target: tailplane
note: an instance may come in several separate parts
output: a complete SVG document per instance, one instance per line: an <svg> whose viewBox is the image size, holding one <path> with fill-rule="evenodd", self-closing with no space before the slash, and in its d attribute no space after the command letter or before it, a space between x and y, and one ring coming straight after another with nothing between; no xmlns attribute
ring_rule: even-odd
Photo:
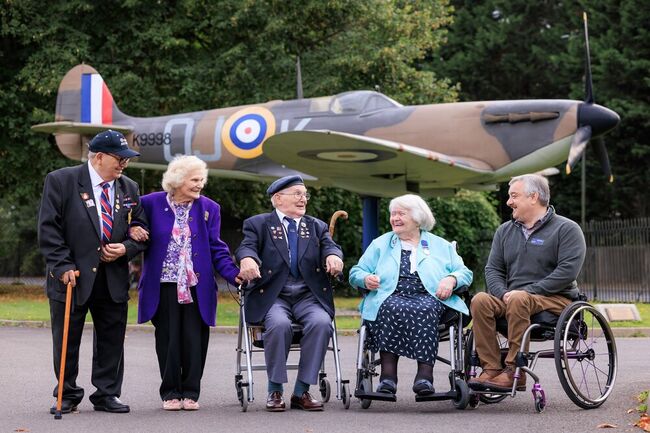
<svg viewBox="0 0 650 433"><path fill-rule="evenodd" d="M99 73L89 65L82 64L74 67L65 75L59 86L57 97L55 116L56 121L32 126L35 131L53 135L60 150L66 157L77 160L85 160L87 153L87 143L97 133L108 129L112 129L123 133L131 145L133 128L128 116L122 113L115 103L108 87Z"/></svg>

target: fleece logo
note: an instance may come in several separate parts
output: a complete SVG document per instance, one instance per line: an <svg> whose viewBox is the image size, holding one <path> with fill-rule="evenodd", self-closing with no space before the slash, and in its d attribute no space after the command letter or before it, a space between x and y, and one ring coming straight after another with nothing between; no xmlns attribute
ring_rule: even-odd
<svg viewBox="0 0 650 433"><path fill-rule="evenodd" d="M544 244L544 240L542 239L536 238L532 238L531 240L531 244L540 246Z"/></svg>

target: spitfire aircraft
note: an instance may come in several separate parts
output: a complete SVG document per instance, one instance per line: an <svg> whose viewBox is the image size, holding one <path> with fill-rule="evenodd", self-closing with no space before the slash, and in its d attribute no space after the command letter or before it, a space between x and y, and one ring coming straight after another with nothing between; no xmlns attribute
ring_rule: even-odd
<svg viewBox="0 0 650 433"><path fill-rule="evenodd" d="M131 147L142 154L132 165L138 167L164 168L177 154L191 154L205 160L212 175L247 180L267 180L290 174L301 174L308 184L339 187L374 199L364 217L376 213L376 197L392 197L410 192L424 196L447 195L461 188L476 190L496 189L498 183L523 173L558 171L553 167L567 160L567 173L582 154L588 141L609 131L619 123L619 116L612 110L594 103L585 15L586 59L586 100L508 100L405 106L376 91L349 91L332 96L287 100L275 100L264 103L173 115L142 118L129 116L120 111L102 77L93 67L85 64L75 66L65 75L59 87L54 122L32 126L34 130L54 135L58 147L65 156L78 160L86 159L88 140L99 131L113 129L124 133ZM594 145L606 175L611 178L609 162L602 140Z"/></svg>
<svg viewBox="0 0 650 433"><path fill-rule="evenodd" d="M97 132L110 128L124 133L130 146L142 153L133 166L164 168L176 154L192 154L204 160L215 176L264 180L298 172L313 185L334 186L366 195L390 197L409 192L428 196L446 194L460 188L479 190L494 189L496 184L518 174L541 171L566 161L572 147L582 150L590 136L601 135L617 125L619 116L607 108L588 102L568 100L518 100L453 103L415 106L405 106L376 91L351 91L332 96L283 101L277 100L259 104L148 118L131 117L120 111L102 77L90 65L78 65L67 73L60 84L54 122L32 126L34 130L53 134L62 153L72 159L83 160L87 153L87 142Z"/></svg>

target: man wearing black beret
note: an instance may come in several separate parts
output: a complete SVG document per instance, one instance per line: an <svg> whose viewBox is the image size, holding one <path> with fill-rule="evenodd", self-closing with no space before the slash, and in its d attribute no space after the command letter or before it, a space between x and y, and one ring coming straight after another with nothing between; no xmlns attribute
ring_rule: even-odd
<svg viewBox="0 0 650 433"><path fill-rule="evenodd" d="M343 269L342 252L339 246L334 243L324 222L305 214L309 194L300 176L287 176L273 182L267 191L275 210L270 213L256 215L243 222L244 239L236 252L236 257L240 264L242 278L249 282L245 307L246 316L249 323L261 323L265 326L264 341L264 351L268 378L268 394L266 409L270 411L284 411L283 384L288 382L286 364L292 338L291 322L295 321L304 327L298 373L290 403L292 408L313 411L323 410L323 404L309 394L309 385L317 383L319 370L324 358L332 333L331 321L334 316L334 307L332 289L326 274L339 275Z"/></svg>
<svg viewBox="0 0 650 433"><path fill-rule="evenodd" d="M91 381L97 390L89 397L95 410L117 413L129 413L130 407L119 400L124 372L123 346L127 321L128 293L128 261L144 249L146 245L128 238L129 223L147 227L147 221L140 203L138 184L121 174L131 158L140 155L128 147L127 141L121 133L109 130L97 134L89 143L88 162L74 167L68 167L53 171L46 176L39 213L39 247L46 260L46 290L49 299L54 349L53 353L55 374L59 376L65 309L66 287L69 282L73 287L73 304L70 318L62 406L62 413L68 413L76 409L84 395L84 389L76 385L80 342L86 316L89 310L93 319L93 357ZM53 393L56 398L58 391L58 384ZM55 406L49 411L55 414Z"/></svg>

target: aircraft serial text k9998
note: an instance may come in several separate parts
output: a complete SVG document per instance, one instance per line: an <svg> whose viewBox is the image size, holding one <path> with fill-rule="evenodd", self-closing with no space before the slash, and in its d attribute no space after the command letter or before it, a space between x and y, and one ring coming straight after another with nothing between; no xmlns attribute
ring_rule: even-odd
<svg viewBox="0 0 650 433"><path fill-rule="evenodd" d="M163 168L176 154L193 154L206 161L212 175L251 180L267 180L289 174L300 173L312 185L334 186L369 196L390 197L410 192L428 196L448 194L459 188L479 190L493 189L497 183L519 174L542 171L568 160L567 169L576 162L590 137L601 135L615 127L620 120L616 113L589 100L525 100L491 101L405 106L380 93L372 91L351 91L332 96L280 101L165 116L142 118L128 116L119 110L101 76L90 65L77 65L67 73L60 84L54 122L32 126L37 131L53 134L62 153L72 159L83 160L87 152L87 142L97 132L110 128L124 133L130 146L142 153L133 166ZM604 163L608 175L609 165L605 152Z"/></svg>

